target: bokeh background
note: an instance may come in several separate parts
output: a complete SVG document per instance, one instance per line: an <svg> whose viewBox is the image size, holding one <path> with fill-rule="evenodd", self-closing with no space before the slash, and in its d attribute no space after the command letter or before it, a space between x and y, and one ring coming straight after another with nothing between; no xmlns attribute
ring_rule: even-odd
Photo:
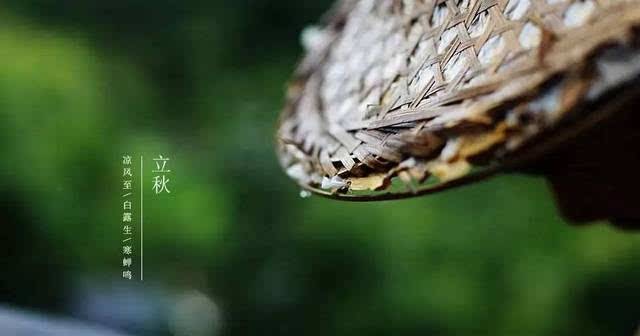
<svg viewBox="0 0 640 336"><path fill-rule="evenodd" d="M218 1L129 0L93 1L4 0L0 7L0 220L2 226L0 302L6 309L35 312L50 317L80 321L134 335L631 335L640 321L640 235L619 231L601 223L583 227L570 226L559 217L544 179L525 176L504 176L430 197L387 203L349 204L312 197L304 200L279 168L273 149L273 135L287 80L301 53L299 34L304 27L314 23L330 5L330 1L262 0ZM154 196L149 178L145 182L145 281L124 281L121 276L121 156L127 154L149 158L162 154L172 159L171 195Z"/></svg>

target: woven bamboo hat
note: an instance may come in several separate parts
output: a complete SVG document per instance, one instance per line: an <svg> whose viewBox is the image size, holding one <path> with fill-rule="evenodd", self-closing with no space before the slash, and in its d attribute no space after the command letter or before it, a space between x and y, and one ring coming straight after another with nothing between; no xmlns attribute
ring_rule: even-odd
<svg viewBox="0 0 640 336"><path fill-rule="evenodd" d="M355 200L370 200L406 197L437 191L483 177L552 147L560 126L576 125L575 129L597 123L596 112L584 107L635 79L640 72L640 50L637 28L640 24L640 0L344 0L337 3L321 26L307 29L302 36L307 53L293 77L278 130L278 155L289 176L305 189L331 197Z"/></svg>

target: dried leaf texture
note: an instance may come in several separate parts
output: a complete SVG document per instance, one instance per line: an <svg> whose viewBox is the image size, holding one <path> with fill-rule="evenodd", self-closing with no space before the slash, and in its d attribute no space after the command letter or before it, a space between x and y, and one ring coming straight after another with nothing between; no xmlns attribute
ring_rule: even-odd
<svg viewBox="0 0 640 336"><path fill-rule="evenodd" d="M302 35L307 53L293 77L278 131L278 150L281 162L289 175L305 188L340 195L360 190L387 190L396 177L405 187L399 193L413 193L425 180L445 183L467 177L475 168L499 164L521 147L561 122L585 117L574 113L577 107L634 78L640 73L640 54L636 28L640 23L640 0L448 0L444 1L398 0L339 1L322 26L309 28Z"/></svg>

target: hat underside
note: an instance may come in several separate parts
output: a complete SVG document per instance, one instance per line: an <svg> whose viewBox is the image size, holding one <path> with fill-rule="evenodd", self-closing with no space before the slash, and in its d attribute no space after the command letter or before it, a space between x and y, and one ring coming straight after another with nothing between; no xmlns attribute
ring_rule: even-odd
<svg viewBox="0 0 640 336"><path fill-rule="evenodd" d="M640 52L636 28L640 21L640 1L547 0L436 1L363 0L340 2L325 27L308 29L303 36L307 53L293 78L278 132L280 160L289 175L303 187L312 191L341 198L372 199L425 193L464 183L498 170L525 145L553 133L553 129L564 122L585 119L590 110L577 114L577 109L635 78L640 72Z"/></svg>

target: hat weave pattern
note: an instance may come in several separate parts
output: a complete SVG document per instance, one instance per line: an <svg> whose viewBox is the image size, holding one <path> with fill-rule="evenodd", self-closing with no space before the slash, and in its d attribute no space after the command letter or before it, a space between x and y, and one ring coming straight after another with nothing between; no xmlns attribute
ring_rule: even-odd
<svg viewBox="0 0 640 336"><path fill-rule="evenodd" d="M607 49L621 45L626 56L640 55L636 28L640 22L640 0L347 0L338 2L322 28L309 28L302 36L307 53L297 70L289 87L286 106L278 129L278 154L287 173L303 187L339 195L362 190L386 190L396 176L408 186L422 183L431 176L440 183L458 179L471 173L474 167L500 161L542 132L552 127L570 115L575 106L607 89L603 85L605 74L599 72L598 61Z"/></svg>

